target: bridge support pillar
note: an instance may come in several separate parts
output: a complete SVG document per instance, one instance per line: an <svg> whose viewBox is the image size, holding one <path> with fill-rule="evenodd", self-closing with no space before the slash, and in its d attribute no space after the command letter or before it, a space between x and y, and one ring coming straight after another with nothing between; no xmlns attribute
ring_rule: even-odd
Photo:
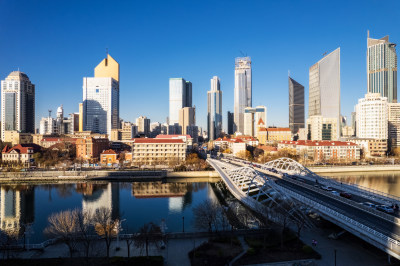
<svg viewBox="0 0 400 266"><path fill-rule="evenodd" d="M388 253L388 263L391 264L391 257Z"/></svg>

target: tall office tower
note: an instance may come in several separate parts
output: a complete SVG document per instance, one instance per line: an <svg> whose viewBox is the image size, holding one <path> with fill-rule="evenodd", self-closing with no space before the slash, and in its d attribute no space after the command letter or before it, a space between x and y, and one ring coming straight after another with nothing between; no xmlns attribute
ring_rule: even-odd
<svg viewBox="0 0 400 266"><path fill-rule="evenodd" d="M291 130L292 134L298 133L299 128L305 128L305 121L304 98L304 87L299 83L290 77L288 78L289 84L289 127Z"/></svg>
<svg viewBox="0 0 400 266"><path fill-rule="evenodd" d="M388 140L388 105L387 98L382 96L378 93L367 93L364 98L358 100L358 104L356 106L356 122L357 120L356 136L359 138L364 138L381 139Z"/></svg>
<svg viewBox="0 0 400 266"><path fill-rule="evenodd" d="M244 117L244 132L243 130L244 135L255 136L257 135L260 128L265 128L267 125L267 108L264 106L257 106L256 108L248 107L245 108Z"/></svg>
<svg viewBox="0 0 400 266"><path fill-rule="evenodd" d="M230 112L229 110L227 113L227 124L228 126L227 133L230 135L234 134L234 113Z"/></svg>
<svg viewBox="0 0 400 266"><path fill-rule="evenodd" d="M83 78L83 124L84 130L98 133L111 135L111 129L119 129L119 64L109 55L95 68L95 77L91 78Z"/></svg>
<svg viewBox="0 0 400 266"><path fill-rule="evenodd" d="M185 135L191 130L190 128L195 126L196 121L195 120L195 108L193 107L185 107L179 110L179 125L182 129L182 134Z"/></svg>
<svg viewBox="0 0 400 266"><path fill-rule="evenodd" d="M215 75L211 80L211 89L207 92L208 102L208 107L207 128L208 136L209 140L213 140L219 137L221 133L222 129L222 92L220 89L220 79Z"/></svg>
<svg viewBox="0 0 400 266"><path fill-rule="evenodd" d="M251 57L239 57L235 59L235 77L234 100L234 131L244 133L244 108L252 106L252 85L251 62Z"/></svg>
<svg viewBox="0 0 400 266"><path fill-rule="evenodd" d="M1 137L3 142L5 139L5 131L17 131L23 133L35 133L35 85L31 83L31 82L26 74L19 71L14 71L10 73L6 79L1 81L1 103L2 107L1 112Z"/></svg>
<svg viewBox="0 0 400 266"><path fill-rule="evenodd" d="M136 125L138 129L138 134L144 134L145 136L149 136L150 132L150 119L149 119L145 116L141 116L137 118L136 119Z"/></svg>
<svg viewBox="0 0 400 266"><path fill-rule="evenodd" d="M170 78L169 83L169 119L168 124L173 125L179 122L179 110L185 107L192 107L192 83L182 78Z"/></svg>
<svg viewBox="0 0 400 266"><path fill-rule="evenodd" d="M380 39L373 39L369 37L369 32L368 30L367 47L367 72L368 80L367 78L368 93L380 93L382 96L387 98L389 103L393 102L397 102L397 63L396 44L389 42L389 36L386 36Z"/></svg>
<svg viewBox="0 0 400 266"><path fill-rule="evenodd" d="M309 111L308 113L309 117L314 116L321 116L325 118L333 118L337 119L337 138L340 138L340 48L338 48L324 57L309 69Z"/></svg>
<svg viewBox="0 0 400 266"><path fill-rule="evenodd" d="M400 103L389 103L388 106L388 137L391 148L396 148L400 147Z"/></svg>

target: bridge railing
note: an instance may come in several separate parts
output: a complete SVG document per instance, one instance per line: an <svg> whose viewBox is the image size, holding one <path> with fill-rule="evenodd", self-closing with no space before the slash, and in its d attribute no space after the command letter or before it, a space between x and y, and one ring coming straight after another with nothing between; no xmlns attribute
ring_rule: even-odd
<svg viewBox="0 0 400 266"><path fill-rule="evenodd" d="M367 236L387 248L389 242L390 244L390 249L397 254L400 254L400 242L367 226L347 216L342 214L337 211L318 202L317 200L306 197L287 188L283 188L288 194L296 198L302 202L319 211L323 214L332 217L336 217L337 220L341 222L346 222L345 224L350 227L357 232L363 231L368 233Z"/></svg>

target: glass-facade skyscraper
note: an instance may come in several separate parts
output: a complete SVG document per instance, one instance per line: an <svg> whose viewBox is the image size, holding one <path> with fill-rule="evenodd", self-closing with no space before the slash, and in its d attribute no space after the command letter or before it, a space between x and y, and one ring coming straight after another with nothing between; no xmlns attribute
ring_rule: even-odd
<svg viewBox="0 0 400 266"><path fill-rule="evenodd" d="M2 104L1 131L1 135L3 142L5 139L5 131L18 131L22 133L35 133L35 85L31 83L28 76L24 73L19 71L12 71L6 79L1 81L1 98Z"/></svg>
<svg viewBox="0 0 400 266"><path fill-rule="evenodd" d="M389 42L389 36L386 36L380 39L369 38L369 32L368 30L367 47L367 72L368 80L367 78L368 93L380 93L382 96L387 98L389 103L397 102L397 63L396 44Z"/></svg>
<svg viewBox="0 0 400 266"><path fill-rule="evenodd" d="M170 78L169 81L169 125L173 125L179 123L179 110L185 107L192 107L192 83L182 78Z"/></svg>
<svg viewBox="0 0 400 266"><path fill-rule="evenodd" d="M340 48L337 49L325 56L319 61L309 68L309 110L308 115L309 117L316 116L321 116L324 118L333 118L337 119L337 138L340 138Z"/></svg>
<svg viewBox="0 0 400 266"><path fill-rule="evenodd" d="M95 68L95 77L87 77L83 78L83 120L84 130L103 134L107 134L111 138L111 129L119 129L119 64L109 55Z"/></svg>
<svg viewBox="0 0 400 266"><path fill-rule="evenodd" d="M220 89L220 79L215 75L211 80L211 89L207 92L208 100L208 129L207 129L209 140L213 140L219 137L221 133L222 129L222 92Z"/></svg>
<svg viewBox="0 0 400 266"><path fill-rule="evenodd" d="M291 130L292 134L296 134L300 128L304 128L305 126L304 93L304 87L299 83L290 77L288 78L289 86L289 127Z"/></svg>
<svg viewBox="0 0 400 266"><path fill-rule="evenodd" d="M252 106L252 84L251 57L239 57L235 59L235 77L234 100L234 131L244 133L244 108Z"/></svg>

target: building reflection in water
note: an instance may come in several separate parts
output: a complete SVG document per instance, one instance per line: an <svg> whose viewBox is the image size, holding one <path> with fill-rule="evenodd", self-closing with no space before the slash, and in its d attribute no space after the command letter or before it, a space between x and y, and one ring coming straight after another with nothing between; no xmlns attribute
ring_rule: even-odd
<svg viewBox="0 0 400 266"><path fill-rule="evenodd" d="M340 182L355 184L361 186L380 191L381 192L389 194L396 196L400 196L400 184L399 180L400 176L399 172L372 172L368 173L357 173L335 174L329 175Z"/></svg>
<svg viewBox="0 0 400 266"><path fill-rule="evenodd" d="M112 219L120 219L120 205L119 184L117 183L109 182L107 183L78 183L76 187L76 192L83 194L82 205L82 210L85 211L95 212L97 210L103 207L108 209L111 211Z"/></svg>
<svg viewBox="0 0 400 266"><path fill-rule="evenodd" d="M194 183L163 183L160 181L155 182L136 182L132 183L132 189L131 194L136 198L168 198L168 204L169 212L173 213L177 213L182 212L185 207L190 206L192 202L192 192L194 188Z"/></svg>
<svg viewBox="0 0 400 266"><path fill-rule="evenodd" d="M1 196L0 217L0 229L8 233L13 234L20 236L24 233L25 225L30 224L34 222L34 187L26 185L2 185L0 189Z"/></svg>

